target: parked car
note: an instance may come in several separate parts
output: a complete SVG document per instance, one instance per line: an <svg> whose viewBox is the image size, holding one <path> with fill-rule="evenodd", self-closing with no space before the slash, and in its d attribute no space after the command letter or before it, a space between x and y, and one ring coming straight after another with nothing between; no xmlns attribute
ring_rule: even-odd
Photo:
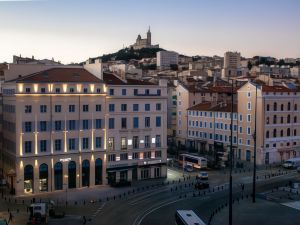
<svg viewBox="0 0 300 225"><path fill-rule="evenodd" d="M0 218L0 225L8 225L7 221L5 220L7 219L4 219Z"/></svg>
<svg viewBox="0 0 300 225"><path fill-rule="evenodd" d="M185 165L184 170L188 172L193 172L193 166L189 165Z"/></svg>
<svg viewBox="0 0 300 225"><path fill-rule="evenodd" d="M195 189L200 189L198 190L205 189L209 188L209 183L205 182L197 182L195 185Z"/></svg>
<svg viewBox="0 0 300 225"><path fill-rule="evenodd" d="M204 180L208 180L208 173L203 171L201 172L198 174L197 173L196 179Z"/></svg>

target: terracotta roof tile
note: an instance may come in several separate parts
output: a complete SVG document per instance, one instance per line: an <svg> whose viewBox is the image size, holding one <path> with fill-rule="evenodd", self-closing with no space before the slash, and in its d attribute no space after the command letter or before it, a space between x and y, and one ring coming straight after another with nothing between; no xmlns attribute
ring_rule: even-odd
<svg viewBox="0 0 300 225"><path fill-rule="evenodd" d="M219 112L231 112L231 103L219 103L216 105L214 105L210 102L206 102L195 105L187 109L189 110L202 111ZM237 104L234 104L233 107L233 112L237 112Z"/></svg>
<svg viewBox="0 0 300 225"><path fill-rule="evenodd" d="M103 80L106 84L113 85L154 85L156 84L148 81L147 81L131 79L126 79L128 80L124 81L115 75L111 73L105 73L107 72L103 73Z"/></svg>

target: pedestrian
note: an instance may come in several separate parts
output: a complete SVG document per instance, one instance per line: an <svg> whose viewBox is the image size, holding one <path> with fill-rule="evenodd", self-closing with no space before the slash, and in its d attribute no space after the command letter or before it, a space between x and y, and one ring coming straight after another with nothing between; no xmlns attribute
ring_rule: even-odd
<svg viewBox="0 0 300 225"><path fill-rule="evenodd" d="M10 212L9 216L8 225L11 221L12 223L13 217L13 216L11 212Z"/></svg>
<svg viewBox="0 0 300 225"><path fill-rule="evenodd" d="M87 221L86 222L86 218L87 217L83 216L83 225L85 225Z"/></svg>

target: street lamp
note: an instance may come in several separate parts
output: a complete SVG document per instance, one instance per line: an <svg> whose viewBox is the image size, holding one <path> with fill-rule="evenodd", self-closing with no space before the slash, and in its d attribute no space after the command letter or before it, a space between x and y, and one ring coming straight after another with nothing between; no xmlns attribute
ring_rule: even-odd
<svg viewBox="0 0 300 225"><path fill-rule="evenodd" d="M253 166L254 164L253 173L253 185L252 190L253 188L252 197L252 202L255 203L256 199L256 138L257 140L256 134L257 136L256 131L257 125L256 121L257 122L256 116L257 118L257 84L254 86L256 87L255 92L256 92L255 99L255 119L254 117L255 126L253 135L254 145L254 157L253 161L254 159Z"/></svg>

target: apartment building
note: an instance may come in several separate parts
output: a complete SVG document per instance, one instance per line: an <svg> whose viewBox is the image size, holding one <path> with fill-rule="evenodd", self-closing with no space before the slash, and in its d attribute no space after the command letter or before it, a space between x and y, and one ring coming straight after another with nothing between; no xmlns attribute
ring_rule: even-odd
<svg viewBox="0 0 300 225"><path fill-rule="evenodd" d="M196 84L187 85L179 82L176 88L177 96L177 114L176 141L177 145L184 145L189 143L186 141L188 137L188 115L187 109L198 104L205 102L211 102L215 105L221 102L226 103L231 102L231 98L232 88L229 86L220 86L217 84L214 86L206 86L206 87ZM234 101L236 101L236 92L237 88L234 88L233 91L234 97Z"/></svg>
<svg viewBox="0 0 300 225"><path fill-rule="evenodd" d="M232 105L225 103L214 104L211 102L204 102L191 107L188 110L188 142L190 142L190 145L199 152L207 151L211 153L222 152L226 152L230 146L231 134L231 115ZM235 103L233 106L233 146L237 147L238 143L238 121L237 106Z"/></svg>
<svg viewBox="0 0 300 225"><path fill-rule="evenodd" d="M103 74L88 64L81 68L53 68L41 71L5 82L3 86L3 104L4 170L12 189L18 195L46 192L72 188L77 188L118 182L124 180L146 179L166 176L166 153L167 145L166 130L167 90L165 85L161 86L134 80L123 80L112 74Z"/></svg>
<svg viewBox="0 0 300 225"><path fill-rule="evenodd" d="M167 70L171 68L171 65L178 65L178 53L171 51L161 51L157 52L157 68L160 70Z"/></svg>
<svg viewBox="0 0 300 225"><path fill-rule="evenodd" d="M240 75L240 72L239 72L241 65L241 54L238 52L225 52L224 55L224 66L222 72L222 77L224 78L235 77Z"/></svg>

